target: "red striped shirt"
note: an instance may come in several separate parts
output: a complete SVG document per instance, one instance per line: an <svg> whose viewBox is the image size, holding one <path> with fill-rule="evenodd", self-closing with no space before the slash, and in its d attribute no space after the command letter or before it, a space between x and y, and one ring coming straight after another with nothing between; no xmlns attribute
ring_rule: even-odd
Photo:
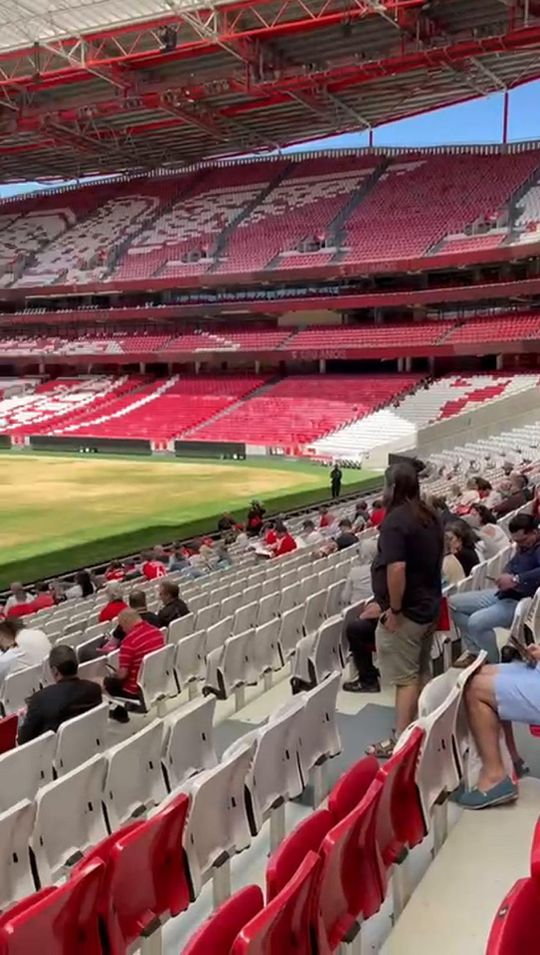
<svg viewBox="0 0 540 955"><path fill-rule="evenodd" d="M126 692L136 694L138 689L138 677L143 658L148 654L164 646L165 641L160 630L144 621L142 621L128 633L120 645L119 660L119 669L128 669L128 674L123 687Z"/></svg>

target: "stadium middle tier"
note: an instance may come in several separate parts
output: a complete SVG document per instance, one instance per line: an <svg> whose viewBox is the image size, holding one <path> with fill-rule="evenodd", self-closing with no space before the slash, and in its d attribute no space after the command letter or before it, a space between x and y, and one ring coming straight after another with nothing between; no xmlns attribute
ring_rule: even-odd
<svg viewBox="0 0 540 955"><path fill-rule="evenodd" d="M540 241L540 151L522 144L502 152L495 147L425 151L366 151L292 156L207 166L182 174L103 183L4 202L0 215L0 286L14 289L132 282L151 278L178 284L181 279L209 273L226 276L270 271L273 276L287 270L343 263L378 263L452 254L461 256L509 245L519 246Z"/></svg>
<svg viewBox="0 0 540 955"><path fill-rule="evenodd" d="M52 380L36 384L36 379L15 379L9 395L0 400L0 431L15 436L42 434L71 437L139 439L159 441L181 438L199 441L238 441L262 447L275 447L327 456L355 458L388 442L413 436L418 429L428 424L538 386L540 375L498 373L475 375L451 375L426 383L416 374L342 375L292 375L278 380L259 375L179 375L153 380L146 376L101 376Z"/></svg>

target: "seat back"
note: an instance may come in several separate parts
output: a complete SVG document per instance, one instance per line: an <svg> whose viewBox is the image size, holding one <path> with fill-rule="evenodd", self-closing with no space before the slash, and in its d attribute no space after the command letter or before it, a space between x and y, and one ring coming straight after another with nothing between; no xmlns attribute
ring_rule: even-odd
<svg viewBox="0 0 540 955"><path fill-rule="evenodd" d="M343 622L341 616L336 616L321 625L317 635L312 653L312 661L316 680L318 684L332 673L338 671L341 667L340 648L342 640Z"/></svg>
<svg viewBox="0 0 540 955"><path fill-rule="evenodd" d="M250 658L250 649L253 643L254 629L249 629L228 638L225 643L222 660L218 670L218 676L219 688L227 698L233 690L249 681L251 675Z"/></svg>
<svg viewBox="0 0 540 955"><path fill-rule="evenodd" d="M16 747L18 724L18 718L16 714L11 714L0 719L0 755L5 753Z"/></svg>
<svg viewBox="0 0 540 955"><path fill-rule="evenodd" d="M214 696L193 701L165 719L165 741L162 758L169 790L173 791L192 775L215 766L217 761L213 743L213 721L216 704Z"/></svg>
<svg viewBox="0 0 540 955"><path fill-rule="evenodd" d="M535 952L538 947L538 912L540 908L540 884L533 878L524 878L517 881L502 901L493 921L487 944L486 955L522 955Z"/></svg>
<svg viewBox="0 0 540 955"><path fill-rule="evenodd" d="M377 759L373 756L366 756L356 763L339 778L329 795L328 802L328 808L336 822L342 819L358 806L378 772L379 766Z"/></svg>
<svg viewBox="0 0 540 955"><path fill-rule="evenodd" d="M284 662L290 658L293 654L299 641L302 637L303 633L302 627L304 615L304 606L300 605L282 613L279 637L279 648Z"/></svg>
<svg viewBox="0 0 540 955"><path fill-rule="evenodd" d="M327 808L314 811L302 821L281 843L269 860L266 873L266 893L268 902L274 899L291 880L308 852L319 852L323 840L334 824L333 816Z"/></svg>
<svg viewBox="0 0 540 955"><path fill-rule="evenodd" d="M107 834L102 808L102 795L106 764L105 758L100 754L60 778L39 789L36 798L36 816L32 842L40 884L44 885L56 881L65 868L69 868L78 862L88 847L101 841Z"/></svg>
<svg viewBox="0 0 540 955"><path fill-rule="evenodd" d="M220 620L221 603L213 603L203 607L197 612L196 625L197 630L205 630L216 624Z"/></svg>
<svg viewBox="0 0 540 955"><path fill-rule="evenodd" d="M442 795L451 793L459 786L461 775L461 761L459 757L457 739L457 721L463 690L457 684L450 691L442 703L417 722L425 735L420 749L416 775L416 779L427 827L434 805ZM416 724L411 724L398 743L398 749L414 729Z"/></svg>
<svg viewBox="0 0 540 955"><path fill-rule="evenodd" d="M167 696L176 694L176 686L174 678L174 661L176 650L174 645L168 644L148 654L143 659L138 678L138 684L142 695L144 706L148 710L157 702Z"/></svg>
<svg viewBox="0 0 540 955"><path fill-rule="evenodd" d="M247 847L250 842L250 831L245 807L244 792L245 781L255 753L255 742L239 747L234 756L221 762L213 768L195 776L184 787L192 798L183 843L187 857L193 898L197 897L204 883L211 874L212 867L217 862Z"/></svg>
<svg viewBox="0 0 540 955"><path fill-rule="evenodd" d="M281 665L281 660L279 654L278 643L280 624L279 617L275 617L256 628L253 644L253 665L257 679L266 672L280 669Z"/></svg>
<svg viewBox="0 0 540 955"><path fill-rule="evenodd" d="M270 951L286 955L311 955L310 915L312 895L321 861L315 852L308 852L292 878L276 897L271 901L242 928L231 949L231 955L267 955Z"/></svg>
<svg viewBox="0 0 540 955"><path fill-rule="evenodd" d="M48 732L33 740L12 750L0 757L0 811L4 811L25 799L33 800L39 788L53 779L53 766L56 743L56 735L52 732Z"/></svg>
<svg viewBox="0 0 540 955"><path fill-rule="evenodd" d="M280 608L281 594L278 589L261 598L258 603L257 626L260 627L276 619Z"/></svg>
<svg viewBox="0 0 540 955"><path fill-rule="evenodd" d="M248 630L252 629L256 626L257 620L258 604L255 601L245 604L237 609L234 616L233 627L233 635L241 634ZM244 599L242 595L242 600Z"/></svg>
<svg viewBox="0 0 540 955"><path fill-rule="evenodd" d="M1 703L4 715L16 713L25 707L28 699L40 688L43 677L43 664L37 664L11 673L6 676L2 690Z"/></svg>
<svg viewBox="0 0 540 955"><path fill-rule="evenodd" d="M304 705L302 698L296 698L266 724L257 731L257 745L253 762L246 779L246 789L248 796L248 810L252 834L257 834L272 809L284 801L300 796L303 789L303 781L299 769L298 754Z"/></svg>
<svg viewBox="0 0 540 955"><path fill-rule="evenodd" d="M252 919L264 908L264 902L262 892L258 886L253 885L242 889L225 902L222 906L207 919L183 949L182 955L206 955L230 952L234 942L244 925Z"/></svg>
<svg viewBox="0 0 540 955"><path fill-rule="evenodd" d="M55 768L58 776L63 775L94 756L104 751L106 744L109 706L105 702L98 706L61 724L57 733L57 743L55 759Z"/></svg>
<svg viewBox="0 0 540 955"><path fill-rule="evenodd" d="M422 840L427 832L415 776L420 750L424 737L424 731L417 725L403 744L379 770L376 778L382 782L384 787L377 811L377 841L386 872L398 860L405 849L411 848Z"/></svg>
<svg viewBox="0 0 540 955"><path fill-rule="evenodd" d="M104 871L103 863L95 861L82 868L70 879L58 886L45 889L15 905L0 917L0 952L4 955L26 955L40 951L53 955L101 955L102 950L99 929L97 902Z"/></svg>
<svg viewBox="0 0 540 955"><path fill-rule="evenodd" d="M166 788L161 769L161 757L163 737L163 722L157 719L143 729L126 740L109 749L106 754L107 768L104 787L103 799L110 831L114 830L131 820L143 814L150 808L157 805L165 798Z"/></svg>
<svg viewBox="0 0 540 955"><path fill-rule="evenodd" d="M172 644L177 644L179 640L191 634L195 631L195 614L189 612L188 614L171 622L168 628L168 642Z"/></svg>
<svg viewBox="0 0 540 955"><path fill-rule="evenodd" d="M319 590L308 595L306 600L303 626L306 634L311 634L316 632L322 624L324 620L324 614L327 596L325 591Z"/></svg>
<svg viewBox="0 0 540 955"><path fill-rule="evenodd" d="M318 686L303 695L304 703L304 710L301 730L299 754L301 771L305 783L307 782L310 770L319 762L337 755L341 750L341 744L336 719L336 700L341 681L341 674L336 672Z"/></svg>
<svg viewBox="0 0 540 955"><path fill-rule="evenodd" d="M317 889L315 918L318 926L318 932L322 933L330 951L336 950L344 937L360 916L367 918L377 912L385 898L382 874L382 863L376 839L376 818L384 783L377 779L371 785L358 805L332 828L324 838L320 850L322 864ZM321 950L326 950L323 944Z"/></svg>
<svg viewBox="0 0 540 955"><path fill-rule="evenodd" d="M25 799L0 814L0 911L9 906L14 902L34 892L35 884L31 868L29 848L35 819L35 807L32 801Z"/></svg>
<svg viewBox="0 0 540 955"><path fill-rule="evenodd" d="M282 586L279 609L281 615L299 605L302 601L302 589L300 581L296 579L296 581L287 586Z"/></svg>
<svg viewBox="0 0 540 955"><path fill-rule="evenodd" d="M206 640L206 652L209 653L214 650L219 649L224 645L225 641L232 633L233 621L233 617L230 615L224 617L218 622L207 629Z"/></svg>
<svg viewBox="0 0 540 955"><path fill-rule="evenodd" d="M106 866L99 899L99 911L105 923L109 955L124 955L135 941L155 928L155 922L163 916L175 916L186 909L189 903L189 888L183 854L179 851L189 804L189 798L181 792L166 803L161 810L148 819L122 829L93 850L88 858L102 860ZM81 865L87 864L85 859Z"/></svg>
<svg viewBox="0 0 540 955"><path fill-rule="evenodd" d="M204 679L206 671L205 659L206 649L206 631L197 631L192 634L181 639L176 646L176 651L174 661L174 669L181 692L189 683Z"/></svg>

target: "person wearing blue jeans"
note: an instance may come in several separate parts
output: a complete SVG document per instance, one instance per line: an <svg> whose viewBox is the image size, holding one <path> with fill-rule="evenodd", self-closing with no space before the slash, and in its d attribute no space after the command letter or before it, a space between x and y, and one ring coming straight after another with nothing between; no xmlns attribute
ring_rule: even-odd
<svg viewBox="0 0 540 955"><path fill-rule="evenodd" d="M449 605L453 620L460 633L465 652L457 662L458 666L466 667L481 650L486 650L488 663L498 663L499 655L494 628L499 627L510 629L518 601L526 597L532 597L540 585L540 536L535 518L531 514L519 513L510 521L509 532L516 546L516 551L497 580L495 589L491 589L461 593L450 598Z"/></svg>
<svg viewBox="0 0 540 955"><path fill-rule="evenodd" d="M517 602L515 598L499 597L499 592L495 588L486 590L465 592L451 597L449 603L454 623L460 632L464 651L476 655L482 650L487 651L487 662L492 663L499 663L499 652L494 628L498 627L507 628L511 627Z"/></svg>

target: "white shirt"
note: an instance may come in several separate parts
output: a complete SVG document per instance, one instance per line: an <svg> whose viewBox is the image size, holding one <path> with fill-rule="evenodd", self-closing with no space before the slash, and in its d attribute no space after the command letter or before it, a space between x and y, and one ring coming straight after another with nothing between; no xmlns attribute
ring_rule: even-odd
<svg viewBox="0 0 540 955"><path fill-rule="evenodd" d="M25 660L25 666L32 666L40 664L47 658L51 648L51 644L49 639L44 632L36 628L24 627L17 635L17 643L18 647L23 653Z"/></svg>
<svg viewBox="0 0 540 955"><path fill-rule="evenodd" d="M33 596L27 593L24 601L18 600L14 595L10 596L6 602L4 609L4 613L7 617L8 612L15 606L22 603L22 604L27 603L32 601Z"/></svg>
<svg viewBox="0 0 540 955"><path fill-rule="evenodd" d="M314 530L306 534L302 534L295 538L300 547L309 547L317 545L323 542L325 539L322 533L318 530Z"/></svg>
<svg viewBox="0 0 540 955"><path fill-rule="evenodd" d="M17 646L13 646L4 652L0 652L0 687L2 687L7 676L12 673L26 668L28 666L25 655L24 650Z"/></svg>

